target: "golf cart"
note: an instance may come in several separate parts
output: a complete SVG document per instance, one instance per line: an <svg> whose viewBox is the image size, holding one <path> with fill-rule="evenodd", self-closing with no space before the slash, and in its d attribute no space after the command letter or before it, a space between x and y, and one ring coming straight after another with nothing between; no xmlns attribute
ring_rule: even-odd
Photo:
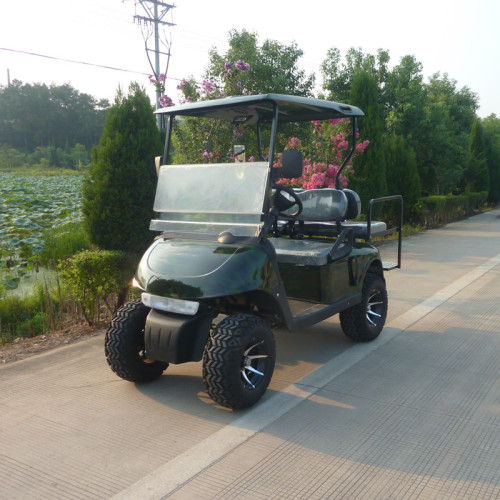
<svg viewBox="0 0 500 500"><path fill-rule="evenodd" d="M114 317L106 333L105 352L108 363L117 375L132 382L146 382L158 378L169 365L203 360L203 379L208 394L220 405L234 409L249 407L257 402L265 392L273 373L276 354L272 330L278 328L298 331L339 313L342 330L352 341L363 342L374 340L384 327L388 305L384 271L401 266L402 197L393 196L369 201L366 222L352 222L360 213L361 201L355 191L340 188L340 175L356 149L356 118L364 114L358 107L322 100L275 94L223 98L164 108L158 111L166 120L166 143L163 157L157 166L158 182L154 206L158 218L151 221L150 229L160 233L140 261L134 283L142 292L142 298L125 304ZM352 127L349 152L337 174L335 188L304 190L291 188L276 182L281 178L299 178L302 174L303 160L299 150L282 152L280 169L275 167L278 129L285 124L348 117ZM254 132L259 161L171 165L172 134L176 123L194 119L216 118L231 127L243 124ZM371 239L399 232L397 263L385 265ZM372 220L372 205L387 201L396 202L399 214L398 227L388 230L385 223ZM262 143L264 134L270 139L266 157Z"/></svg>

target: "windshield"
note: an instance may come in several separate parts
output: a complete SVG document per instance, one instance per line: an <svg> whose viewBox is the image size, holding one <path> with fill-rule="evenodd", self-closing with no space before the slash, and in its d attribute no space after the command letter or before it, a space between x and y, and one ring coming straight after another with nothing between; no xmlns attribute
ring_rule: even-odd
<svg viewBox="0 0 500 500"><path fill-rule="evenodd" d="M269 166L267 162L244 162L195 165L164 165L160 170L154 206L154 210L159 213L159 218L151 222L151 230L171 232L198 232L218 235L223 231L230 230L234 235L249 236L258 235L262 221L263 207Z"/></svg>

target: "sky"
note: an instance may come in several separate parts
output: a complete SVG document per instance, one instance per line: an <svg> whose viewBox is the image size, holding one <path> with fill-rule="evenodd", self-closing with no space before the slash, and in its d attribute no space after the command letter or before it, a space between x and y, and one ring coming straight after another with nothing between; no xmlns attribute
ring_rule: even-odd
<svg viewBox="0 0 500 500"><path fill-rule="evenodd" d="M457 82L458 88L467 87L478 95L480 107L477 114L483 118L493 113L500 117L500 0L420 0L416 2L397 0L361 0L343 3L325 0L298 1L258 0L243 3L232 0L175 0L175 7L163 19L176 24L165 31L172 42L166 93L177 102L177 85L182 78L193 76L200 82L207 64L211 48L216 47L219 54L224 54L227 48L228 33L232 29L256 32L260 44L270 38L288 46L295 41L304 54L298 63L301 69L317 75L317 82L321 82L320 66L330 48L337 47L343 56L350 47L360 48L366 54L375 54L379 48L389 50L391 68L405 55L414 55L423 66L423 72L426 79L436 72L446 73ZM146 76L151 73L140 28L133 21L134 14L145 15L142 6L134 0L0 0L0 85L7 85L8 77L28 83L70 84L79 91L113 101L118 87L126 89L131 81L138 81L145 86L153 100L154 90ZM29 55L22 52L116 68L122 71Z"/></svg>

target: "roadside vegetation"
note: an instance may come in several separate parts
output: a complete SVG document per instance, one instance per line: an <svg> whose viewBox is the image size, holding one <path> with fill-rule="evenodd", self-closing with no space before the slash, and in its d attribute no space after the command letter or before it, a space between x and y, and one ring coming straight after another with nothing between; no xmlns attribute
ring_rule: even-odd
<svg viewBox="0 0 500 500"><path fill-rule="evenodd" d="M157 130L152 106L142 86L134 83L126 93L119 89L114 104L78 92L69 85L58 86L14 81L10 87L0 86L0 335L2 345L18 337L32 337L80 322L94 328L104 325L110 316L131 294L129 287L139 256L154 236L147 230L151 218L155 185L153 158L162 153L162 134ZM370 198L399 193L404 196L404 231L406 235L479 212L500 202L500 118L493 114L482 119L477 116L479 97L467 87L459 88L450 75L437 73L425 82L422 64L409 54L391 66L388 50L369 55L353 48L343 55L334 47L326 55L322 65L319 97L356 105L366 113L359 121L356 152L341 183L359 192L364 203ZM203 82L188 78L180 82L176 99L180 103L230 96L273 92L313 97L317 86L316 75L306 73L298 67L302 52L296 44L285 45L269 39L260 44L257 33L230 31L228 51L221 55L215 48L210 52ZM300 149L304 156L304 175L290 185L307 188L330 187L351 140L344 122L335 119L327 123L309 123L280 130L279 150ZM174 129L172 159L175 163L224 162L233 152L234 144L246 145L247 161L258 157L251 131L246 131L244 126L217 129L185 119ZM165 75L152 75L149 80L161 93L161 106L173 105L174 98L165 95Z"/></svg>

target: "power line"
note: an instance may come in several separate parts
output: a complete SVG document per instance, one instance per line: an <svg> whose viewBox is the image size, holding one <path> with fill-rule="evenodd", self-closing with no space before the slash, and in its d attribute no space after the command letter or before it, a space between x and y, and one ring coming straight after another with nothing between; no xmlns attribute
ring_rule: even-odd
<svg viewBox="0 0 500 500"><path fill-rule="evenodd" d="M76 64L78 64L96 67L111 70L142 75L149 76L149 74L143 72L104 65L68 59L53 56L25 51L7 48L0 47L0 50L16 53L56 60ZM182 81L182 79L171 77L166 77L171 80Z"/></svg>

